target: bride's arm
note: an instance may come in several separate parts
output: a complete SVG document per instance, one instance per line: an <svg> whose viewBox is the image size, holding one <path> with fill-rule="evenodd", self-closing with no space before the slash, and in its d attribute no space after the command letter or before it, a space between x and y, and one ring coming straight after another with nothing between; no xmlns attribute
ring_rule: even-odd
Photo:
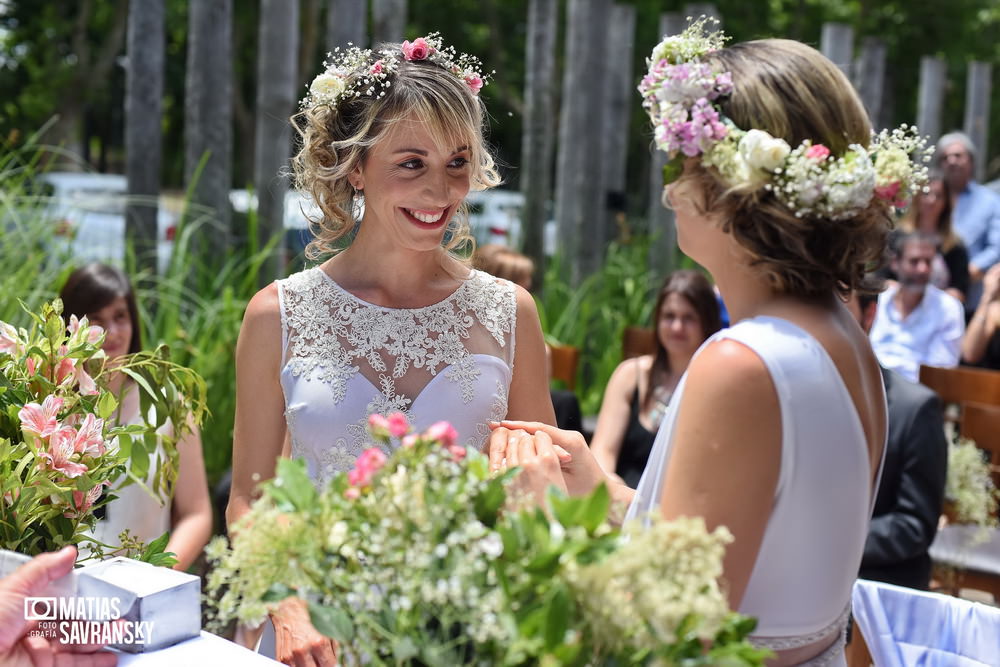
<svg viewBox="0 0 1000 667"><path fill-rule="evenodd" d="M515 353L512 378L509 393L507 419L523 421L534 421L555 425L555 417L548 385L548 376L544 341L534 300L528 292L519 286L515 286L517 308L516 313L515 342Z"/></svg>
<svg viewBox="0 0 1000 667"><path fill-rule="evenodd" d="M780 468L782 430L780 406L775 388L764 362L750 349L733 340L721 340L706 347L691 363L678 412L669 464L659 505L665 518L703 516L709 531L720 525L729 528L735 539L725 552L724 571L731 608L738 609L754 566L772 509Z"/></svg>

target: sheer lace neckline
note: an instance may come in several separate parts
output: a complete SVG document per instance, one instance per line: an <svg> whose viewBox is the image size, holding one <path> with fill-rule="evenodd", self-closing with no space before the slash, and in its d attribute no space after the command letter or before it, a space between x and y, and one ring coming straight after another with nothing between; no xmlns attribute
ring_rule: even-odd
<svg viewBox="0 0 1000 667"><path fill-rule="evenodd" d="M469 274L460 280L459 286L443 298L433 303L413 308L407 308L387 306L373 303L359 297L342 286L319 265L313 269L318 272L327 283L336 291L341 293L351 300L362 306L389 311L412 312L419 312L439 307L459 296L467 287L479 271L471 269Z"/></svg>

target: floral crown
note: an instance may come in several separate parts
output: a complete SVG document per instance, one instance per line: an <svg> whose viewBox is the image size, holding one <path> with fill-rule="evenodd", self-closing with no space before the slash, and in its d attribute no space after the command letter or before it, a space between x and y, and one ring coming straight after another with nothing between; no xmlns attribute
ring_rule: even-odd
<svg viewBox="0 0 1000 667"><path fill-rule="evenodd" d="M742 130L721 113L719 102L733 92L732 74L703 61L704 56L723 47L726 38L720 31L706 32L706 23L718 21L702 16L679 35L664 37L647 60L648 70L638 88L654 127L655 144L672 157L664 169L664 183L670 183L680 175L685 157L701 156L703 165L713 167L731 187L765 188L799 217L817 216L843 220L858 214L870 204L873 195L901 209L927 180L930 151L915 127L904 125L890 132L885 130L874 136L868 148L852 143L841 156L834 156L828 147L807 140L793 149L786 141L759 129Z"/></svg>
<svg viewBox="0 0 1000 667"><path fill-rule="evenodd" d="M311 82L307 96L301 101L301 108L307 109L322 105L335 108L343 101L364 96L380 99L392 84L391 78L402 61L426 61L434 63L463 81L475 96L487 82L488 76L481 72L482 65L478 58L464 53L460 54L451 46L442 46L440 33L435 32L412 41L403 41L401 45L383 48L376 51L351 46L343 51L338 47L328 57L324 64L325 70Z"/></svg>

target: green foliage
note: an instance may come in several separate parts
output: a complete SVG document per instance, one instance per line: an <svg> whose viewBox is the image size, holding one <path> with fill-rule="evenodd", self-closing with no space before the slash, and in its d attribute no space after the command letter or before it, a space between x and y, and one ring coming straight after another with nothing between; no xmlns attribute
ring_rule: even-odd
<svg viewBox="0 0 1000 667"><path fill-rule="evenodd" d="M603 266L574 289L561 276L561 257L557 256L547 265L544 293L537 303L544 332L548 342L575 346L581 351L576 390L584 414L598 414L604 389L612 373L621 360L623 330L628 326L648 326L654 302L653 295L659 278L649 266L649 237L633 237L630 243L616 242L609 245Z"/></svg>

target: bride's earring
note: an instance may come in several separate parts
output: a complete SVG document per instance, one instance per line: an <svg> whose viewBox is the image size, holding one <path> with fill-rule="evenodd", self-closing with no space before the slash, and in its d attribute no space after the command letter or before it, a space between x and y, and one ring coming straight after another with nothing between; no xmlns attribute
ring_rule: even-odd
<svg viewBox="0 0 1000 667"><path fill-rule="evenodd" d="M352 216L356 222L360 222L364 213L364 192L363 188L355 188L352 197Z"/></svg>

